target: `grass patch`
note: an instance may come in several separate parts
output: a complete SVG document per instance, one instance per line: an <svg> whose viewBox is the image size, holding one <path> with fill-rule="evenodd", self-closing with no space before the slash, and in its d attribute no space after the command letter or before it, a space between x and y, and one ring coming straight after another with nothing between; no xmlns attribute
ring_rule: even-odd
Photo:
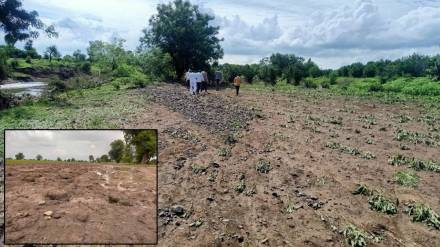
<svg viewBox="0 0 440 247"><path fill-rule="evenodd" d="M144 95L138 94L133 90L122 89L116 92L110 84L103 84L102 86L94 88L73 90L59 95L57 101L49 101L42 99L38 101L30 101L21 105L0 111L0 157L3 157L3 129L12 128L24 129L45 128L72 128L76 129L93 128L118 128L122 126L126 123L126 119L130 119L139 114L139 109L145 109L148 105L148 101ZM58 102L64 102L62 105Z"/></svg>
<svg viewBox="0 0 440 247"><path fill-rule="evenodd" d="M412 221L415 222L422 222L428 225L433 227L438 230L440 230L440 216L433 210L428 206L420 203L412 203L414 204L410 204L407 210L408 214L412 217Z"/></svg>
<svg viewBox="0 0 440 247"><path fill-rule="evenodd" d="M400 172L396 172L394 176L394 180L399 184L403 186L410 187L416 187L418 184L420 179L419 178L415 172L407 171L398 171Z"/></svg>
<svg viewBox="0 0 440 247"><path fill-rule="evenodd" d="M362 230L351 224L344 229L342 234L343 234L347 243L348 244L353 247L363 247L367 246L367 240L368 236L367 233Z"/></svg>

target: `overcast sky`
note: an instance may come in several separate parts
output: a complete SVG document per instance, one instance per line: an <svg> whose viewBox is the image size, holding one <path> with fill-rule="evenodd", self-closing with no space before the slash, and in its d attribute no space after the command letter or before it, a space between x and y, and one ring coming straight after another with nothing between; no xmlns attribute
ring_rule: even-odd
<svg viewBox="0 0 440 247"><path fill-rule="evenodd" d="M95 130L85 131L76 130L72 131L13 131L7 130L5 136L6 140L5 144L6 158L15 158L15 154L22 152L25 156L26 159L35 159L38 154L41 154L45 159L54 160L58 157L62 158L64 160L68 158L74 158L78 160L88 160L88 156L92 155L95 157L99 157L104 154L107 154L110 149L110 143L115 140L120 139L124 140L122 131Z"/></svg>
<svg viewBox="0 0 440 247"><path fill-rule="evenodd" d="M363 62L385 58L395 59L416 52L427 54L440 54L440 0L359 0L355 1L331 0L298 0L279 0L275 1L263 0L204 0L192 0L192 2L200 5L203 10L216 16L214 23L221 27L220 36L224 38L222 45L225 51L223 62L242 63L258 62L262 58L274 52L293 53L307 58L310 57L324 68L334 68L357 61ZM60 34L58 39L49 40L43 36L34 43L41 53L47 45L56 44L63 54L70 53L79 48L85 51L89 41L99 39L108 41L113 37L124 37L127 41L127 48L134 49L138 46L142 28L147 26L148 20L156 11L156 4L169 1L159 0L77 0L73 1L57 0L23 0L24 8L31 10L37 10L45 23L55 25Z"/></svg>

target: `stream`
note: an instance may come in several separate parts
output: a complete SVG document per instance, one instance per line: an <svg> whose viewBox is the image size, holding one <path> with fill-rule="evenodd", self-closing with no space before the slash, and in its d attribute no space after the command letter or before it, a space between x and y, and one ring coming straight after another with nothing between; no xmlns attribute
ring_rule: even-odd
<svg viewBox="0 0 440 247"><path fill-rule="evenodd" d="M41 95L47 88L48 83L35 81L33 82L23 82L9 83L1 85L0 86L0 91L10 92L16 96L23 96L27 95L34 96L41 96Z"/></svg>

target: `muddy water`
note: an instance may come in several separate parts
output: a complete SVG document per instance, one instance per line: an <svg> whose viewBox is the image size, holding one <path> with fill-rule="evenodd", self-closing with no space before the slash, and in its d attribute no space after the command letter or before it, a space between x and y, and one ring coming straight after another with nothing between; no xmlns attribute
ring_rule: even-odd
<svg viewBox="0 0 440 247"><path fill-rule="evenodd" d="M10 83L2 85L0 85L0 91L4 91L12 93L17 96L31 95L32 96L39 96L45 91L47 87L47 83L43 82L17 82L15 83Z"/></svg>

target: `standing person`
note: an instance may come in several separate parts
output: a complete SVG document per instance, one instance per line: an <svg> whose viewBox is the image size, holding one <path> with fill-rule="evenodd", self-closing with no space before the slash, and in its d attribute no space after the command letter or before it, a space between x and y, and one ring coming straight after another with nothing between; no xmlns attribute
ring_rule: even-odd
<svg viewBox="0 0 440 247"><path fill-rule="evenodd" d="M202 90L205 90L206 93L208 93L207 89L208 85L209 78L208 77L208 73L206 71L202 71L203 80L202 83Z"/></svg>
<svg viewBox="0 0 440 247"><path fill-rule="evenodd" d="M190 90L191 94L195 95L197 88L197 78L196 73L192 72L190 72L189 75L190 86Z"/></svg>
<svg viewBox="0 0 440 247"><path fill-rule="evenodd" d="M241 78L238 74L234 79L233 83L235 87L236 91L236 95L238 96L239 94L239 90L241 82Z"/></svg>
<svg viewBox="0 0 440 247"><path fill-rule="evenodd" d="M220 90L219 89L219 85L222 79L222 72L220 71L216 71L215 74L216 91Z"/></svg>
<svg viewBox="0 0 440 247"><path fill-rule="evenodd" d="M188 70L185 74L185 79L184 77L186 84L186 86L191 90L190 76L191 70L192 69L188 69Z"/></svg>
<svg viewBox="0 0 440 247"><path fill-rule="evenodd" d="M196 79L197 83L197 87L196 94L200 94L199 93L201 90L203 78L203 76L201 72L194 73L196 74L197 81Z"/></svg>

